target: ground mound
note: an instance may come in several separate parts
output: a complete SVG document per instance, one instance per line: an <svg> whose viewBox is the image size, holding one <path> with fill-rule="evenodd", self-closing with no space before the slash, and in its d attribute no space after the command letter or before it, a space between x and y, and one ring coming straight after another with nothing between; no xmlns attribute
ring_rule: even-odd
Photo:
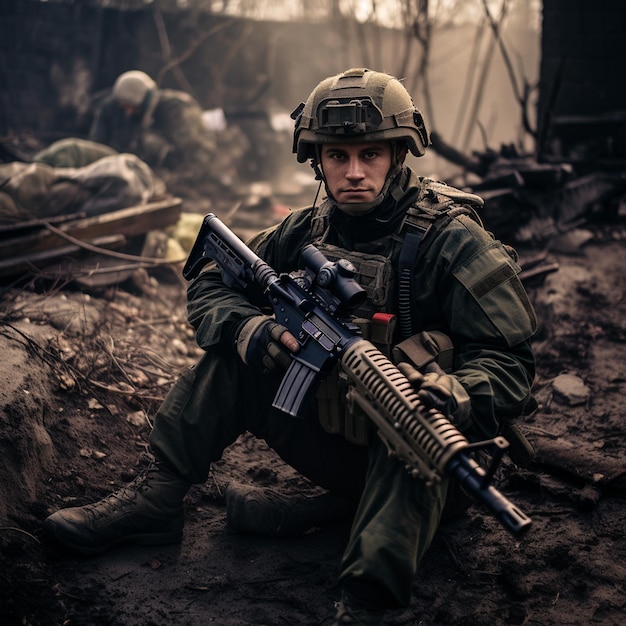
<svg viewBox="0 0 626 626"><path fill-rule="evenodd" d="M2 295L0 445L0 610L4 624L52 625L241 624L328 624L336 597L335 578L348 527L340 524L295 537L274 539L242 535L228 528L223 498L230 481L271 485L289 494L313 488L284 464L261 442L244 435L214 467L207 484L193 488L187 500L185 537L180 547L128 548L89 560L58 552L41 542L41 521L59 507L91 502L132 479L147 464L147 439L152 415L179 372L200 356L185 316L185 291L176 269L149 276L141 270L123 285L91 294L64 284L37 290L7 288ZM421 568L410 609L389 616L385 623L441 625L550 624L623 624L626 578L624 421L626 314L626 245L598 233L578 255L552 253L561 268L528 288L542 324L535 340L539 370L535 388L539 407L523 427L538 449L534 463L523 469L506 460L500 476L500 489L534 520L530 532L521 539L512 538L483 510L475 506L466 516L442 527Z"/></svg>

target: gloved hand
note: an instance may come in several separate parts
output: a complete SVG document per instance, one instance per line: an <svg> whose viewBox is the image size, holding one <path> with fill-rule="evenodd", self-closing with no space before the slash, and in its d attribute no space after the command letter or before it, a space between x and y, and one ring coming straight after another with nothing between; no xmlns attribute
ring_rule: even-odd
<svg viewBox="0 0 626 626"><path fill-rule="evenodd" d="M300 345L286 327L276 322L272 316L259 315L250 318L241 326L236 339L236 349L243 362L259 371L274 371L278 369L286 370L291 362L290 352L296 352Z"/></svg>
<svg viewBox="0 0 626 626"><path fill-rule="evenodd" d="M406 362L401 362L398 367L411 383L415 389L419 398L427 408L433 408L447 416L458 429L462 431L471 425L470 413L471 405L469 396L456 377L447 374L437 367L437 371L431 371L424 374Z"/></svg>

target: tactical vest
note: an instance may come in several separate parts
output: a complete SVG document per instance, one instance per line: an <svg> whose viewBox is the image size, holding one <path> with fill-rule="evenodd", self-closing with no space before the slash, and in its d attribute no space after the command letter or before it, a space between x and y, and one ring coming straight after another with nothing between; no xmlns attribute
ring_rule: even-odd
<svg viewBox="0 0 626 626"><path fill-rule="evenodd" d="M412 327L411 310L411 290L413 270L418 263L418 254L423 254L437 234L457 215L465 214L483 226L475 210L484 204L479 197L428 179L423 179L419 196L409 209L403 222L396 232L388 236L385 245L388 254L368 255L354 252L326 243L331 204L326 202L316 209L312 222L312 243L333 261L343 258L350 260L356 268L356 277L366 290L368 298L357 314L366 318L363 334L394 360L408 360L418 367L436 358L445 371L451 371L454 346L445 334ZM357 405L345 405L348 380L338 367L321 383L317 395L319 422L328 433L341 434L356 445L367 445L372 422ZM511 445L509 454L515 462L525 467L535 455L534 448L517 425L509 420L502 420L501 431ZM372 321L374 313L398 311L401 326L408 326L400 332L402 342L393 347L393 329L378 328ZM512 247L504 245L512 260L517 261L517 254ZM395 284L399 295L394 303Z"/></svg>
<svg viewBox="0 0 626 626"><path fill-rule="evenodd" d="M345 249L327 242L329 231L329 217L332 204L328 199L314 209L311 227L311 241L331 262L342 258L349 260L356 269L356 278L369 295L364 304L353 313L356 317L370 319L378 312L397 312L401 318L411 318L410 305L410 295L405 292L410 285L419 249L429 230L441 231L456 215L466 214L482 225L473 207L482 207L483 201L479 197L428 179L422 179L419 195L407 211L406 216L397 230L382 240L377 241L378 254L363 253ZM401 319L400 323L407 326L403 335L410 334L408 325L412 325L412 319Z"/></svg>
<svg viewBox="0 0 626 626"><path fill-rule="evenodd" d="M482 223L472 206L481 207L483 201L479 197L424 178L418 196L407 211L406 216L396 231L377 242L378 254L370 254L345 249L328 242L329 230L329 219L332 203L327 200L314 209L311 228L311 241L331 262L346 258L355 266L356 279L366 291L368 298L354 313L355 322L359 324L363 336L371 341L390 358L396 340L395 321L399 321L400 338L406 340L417 335L419 329L414 328L413 301L412 293L413 271L418 261L418 253L423 253L429 244L421 245L424 239L432 240L456 215L465 214ZM347 439L359 445L366 445L370 422L359 407L343 405L348 382L338 368L320 384L317 396L320 423L327 432L343 434ZM412 343L411 353L419 353L418 358L435 359L427 346L421 347L421 340ZM453 347L450 341L447 349L451 365ZM426 333L420 333L428 340L434 339ZM397 316L379 315L391 312ZM445 342L446 336L440 333Z"/></svg>

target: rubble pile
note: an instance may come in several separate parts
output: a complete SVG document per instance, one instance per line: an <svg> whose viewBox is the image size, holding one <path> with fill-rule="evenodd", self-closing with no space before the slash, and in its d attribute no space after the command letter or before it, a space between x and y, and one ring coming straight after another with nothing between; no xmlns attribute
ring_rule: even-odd
<svg viewBox="0 0 626 626"><path fill-rule="evenodd" d="M623 212L623 203L626 191L626 177L623 172L601 169L580 173L571 163L539 163L531 157L518 155L514 148L503 148L499 155L490 155L493 159L486 169L485 177L471 184L471 189L485 200L483 218L487 226L504 240L523 246L544 246L552 239L579 228L599 217L611 219ZM482 155L484 161L488 155Z"/></svg>

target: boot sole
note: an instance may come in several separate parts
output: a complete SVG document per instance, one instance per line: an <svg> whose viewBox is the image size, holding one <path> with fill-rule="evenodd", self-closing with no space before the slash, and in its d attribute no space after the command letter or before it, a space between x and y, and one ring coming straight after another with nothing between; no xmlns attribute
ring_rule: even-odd
<svg viewBox="0 0 626 626"><path fill-rule="evenodd" d="M96 556L118 546L125 545L150 546L172 545L181 542L183 535L182 531L162 533L139 534L126 536L103 545L95 546L87 546L74 543L61 536L52 528L46 528L44 524L44 529L47 535L57 543L83 556Z"/></svg>

